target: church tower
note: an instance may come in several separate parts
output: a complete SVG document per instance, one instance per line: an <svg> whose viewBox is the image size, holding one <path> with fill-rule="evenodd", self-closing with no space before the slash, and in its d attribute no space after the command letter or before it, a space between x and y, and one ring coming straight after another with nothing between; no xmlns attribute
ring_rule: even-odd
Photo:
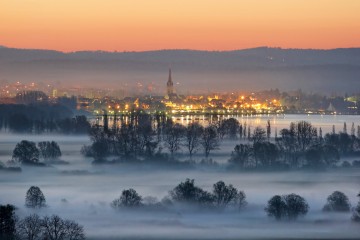
<svg viewBox="0 0 360 240"><path fill-rule="evenodd" d="M174 89L171 73L171 69L169 69L169 75L167 83L167 94L169 97L174 94Z"/></svg>

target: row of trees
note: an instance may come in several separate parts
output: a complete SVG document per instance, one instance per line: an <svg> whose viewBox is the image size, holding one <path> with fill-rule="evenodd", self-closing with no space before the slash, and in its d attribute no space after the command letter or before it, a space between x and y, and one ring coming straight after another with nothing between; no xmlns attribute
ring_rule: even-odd
<svg viewBox="0 0 360 240"><path fill-rule="evenodd" d="M343 132L326 134L323 138L311 124L305 121L290 124L290 129L282 129L279 136L274 139L269 138L266 130L259 127L254 129L249 139L243 140L236 145L229 161L231 168L240 169L290 169L305 168L320 169L337 166L340 160L340 156L358 153L360 146L360 139ZM122 125L118 128L105 129L97 125L91 126L90 133L92 142L91 146L84 146L81 151L85 155L94 157L97 162L106 162L107 157L114 156L121 160L146 160L150 159L154 161L174 159L175 153L182 149L186 149L191 160L196 151L202 150L207 159L211 151L219 148L221 139L217 125L211 125L204 127L195 122L185 127L167 120L163 126L158 128L153 128L151 117L147 115L140 115L135 119ZM47 161L57 159L62 155L57 142L40 142L37 148L36 143L24 140L16 145L13 154L13 159L23 163L37 163L40 157ZM236 119L227 119L224 123L233 124ZM162 151L165 147L170 156Z"/></svg>
<svg viewBox="0 0 360 240"><path fill-rule="evenodd" d="M343 132L336 133L332 132L323 136L321 127L319 130L306 121L291 123L289 129L282 129L278 135L276 130L276 138L271 138L271 125L269 120L265 129L257 127L251 132L249 127L241 124L234 118L226 119L204 127L195 122L186 126L173 123L170 119L154 120L151 115L139 114L130 117L129 122L122 122L119 127L115 123L112 128L95 125L91 128L90 134L92 145L83 147L82 151L85 155L94 157L96 161L103 162L110 156L115 156L121 159L167 159L167 155L161 151L165 148L170 155L170 159L174 159L176 153L181 150L185 150L191 159L196 152L202 150L206 159L212 151L218 149L222 140L226 137L233 139L240 139L240 143L236 145L229 161L232 167L244 169L249 168L316 168L333 167L337 165L341 157L359 153L360 149L360 138L356 137L354 123L350 136L347 132L345 124Z"/></svg>
<svg viewBox="0 0 360 240"><path fill-rule="evenodd" d="M63 219L57 215L47 216L41 218L36 214L32 214L20 220L16 226L16 236L18 239L27 240L45 239L54 240L84 240L85 238L84 227L72 220L67 220Z"/></svg>
<svg viewBox="0 0 360 240"><path fill-rule="evenodd" d="M174 123L170 120L157 120L155 124L151 116L144 114L140 114L132 117L128 122L123 122L118 128L115 124L113 128L102 127L98 125L93 126L90 131L90 136L92 141L92 145L83 147L82 151L85 155L94 157L98 161L104 161L109 156L116 156L123 159L137 159L141 158L150 159L163 159L167 157L162 152L163 148L166 148L172 159L179 150L186 149L189 153L190 159L198 150L203 149L205 157L208 157L211 151L217 149L220 141L216 127L212 125L204 127L196 123L186 126Z"/></svg>
<svg viewBox="0 0 360 240"><path fill-rule="evenodd" d="M197 207L216 210L224 210L229 207L240 210L247 205L245 192L237 190L232 184L227 185L222 180L214 184L211 193L195 185L194 179L186 179L169 192L169 196L158 202L156 198L150 197L144 198L140 195L132 188L123 190L121 195L110 204L114 209L137 209L141 208L162 209L168 209L172 207ZM19 221L14 215L15 207L11 205L0 205L0 239L81 239L85 239L83 227L73 221L62 219L58 216L45 217L41 219L38 215L31 215ZM273 218L278 221L293 221L307 214L309 210L309 206L306 200L302 197L293 193L286 195L276 195L270 198L264 209L268 216ZM330 212L350 212L351 206L349 199L345 194L339 191L336 191L327 197L327 201L323 208L323 211ZM31 208L39 208L46 207L45 197L40 188L33 186L26 192L25 205ZM357 205L353 210L352 220L360 223L360 200Z"/></svg>
<svg viewBox="0 0 360 240"><path fill-rule="evenodd" d="M134 189L123 190L121 196L113 201L111 205L114 209L129 208L133 208L145 206L149 207L149 205L153 207L161 208L173 206L193 207L210 208L219 210L223 210L228 207L231 206L241 210L247 205L245 192L237 190L232 184L227 185L222 181L217 182L213 186L212 192L209 192L195 185L194 180L186 179L186 181L182 182L169 192L169 196L165 197L161 202L157 202L155 198L144 198L137 193Z"/></svg>
<svg viewBox="0 0 360 240"><path fill-rule="evenodd" d="M172 206L175 204L182 206L195 206L210 209L223 210L230 206L242 209L247 205L246 196L243 191L239 191L231 185L227 185L222 181L217 182L213 186L212 192L207 192L194 184L194 180L186 179L186 181L182 182L169 192L169 197L165 197L161 202L157 202L155 198L143 198L132 188L124 190L119 198L115 199L110 205L116 209L129 208L131 209L150 206L162 209L162 208ZM293 193L286 195L276 195L271 198L264 209L268 216L274 218L279 221L282 220L295 220L299 217L304 216L309 212L309 206L306 200L302 197ZM327 197L327 201L323 208L323 212L350 212L351 206L349 199L345 194L339 191L336 191ZM352 221L360 222L360 200L357 205L353 210Z"/></svg>
<svg viewBox="0 0 360 240"><path fill-rule="evenodd" d="M194 179L187 179L177 185L173 190L169 191L169 195L159 202L153 197L148 197L144 198L131 188L122 191L120 197L112 201L111 206L116 209L146 207L150 206L160 208L169 207L174 205L202 207L220 210L224 210L230 206L234 207L240 210L244 208L247 204L245 191L240 191L231 184L227 185L223 181L219 181L213 185L212 192L209 192L195 185ZM278 195L273 196L269 201L265 210L269 216L273 217L278 220L285 219L294 220L299 216L304 215L308 212L309 206L304 198L295 194L291 194L282 196ZM351 208L351 204L348 197L343 193L339 191L335 191L327 197L327 201L323 208L323 212L350 212ZM36 186L31 186L26 194L25 201L25 207L37 209L46 207L46 202L45 197L40 188ZM360 211L360 200L358 204L354 209L353 220L360 221L359 215Z"/></svg>
<svg viewBox="0 0 360 240"><path fill-rule="evenodd" d="M358 153L360 149L360 138L350 135L345 132L334 133L328 133L323 138L321 127L319 135L316 128L311 125L311 123L305 121L301 121L296 123L291 123L289 129L281 129L280 135L273 140L269 140L266 135L266 131L259 127L255 128L248 142L246 142L236 145L229 161L233 167L242 169L251 168L314 168L316 169L336 166L339 161L341 156Z"/></svg>
<svg viewBox="0 0 360 240"><path fill-rule="evenodd" d="M87 134L90 128L90 124L85 116L68 117L58 118L45 118L33 119L32 117L22 113L14 113L4 118L0 118L0 130L2 129L17 133L33 133L40 134L46 132L52 133L75 134Z"/></svg>

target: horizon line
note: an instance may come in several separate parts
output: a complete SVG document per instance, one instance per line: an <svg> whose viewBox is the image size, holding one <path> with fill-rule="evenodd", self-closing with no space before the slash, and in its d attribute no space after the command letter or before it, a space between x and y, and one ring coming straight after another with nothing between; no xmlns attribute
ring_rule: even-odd
<svg viewBox="0 0 360 240"><path fill-rule="evenodd" d="M206 50L202 49L180 48L166 48L162 49L140 50L112 50L114 51L107 50L103 50L99 49L95 50L90 50L82 49L71 51L66 51L53 49L43 48L26 48L14 47L3 45L0 44L0 48L24 50L50 51L53 51L62 53L66 54L70 53L87 52L93 52L116 53L140 53L149 52L172 51L186 51L209 52L228 52L243 51L257 49L265 49L265 48L269 49L292 50L308 50L323 51L327 51L343 49L360 49L360 46L356 47L347 47L325 48L287 48L271 46L260 46L247 48L243 48L228 50Z"/></svg>

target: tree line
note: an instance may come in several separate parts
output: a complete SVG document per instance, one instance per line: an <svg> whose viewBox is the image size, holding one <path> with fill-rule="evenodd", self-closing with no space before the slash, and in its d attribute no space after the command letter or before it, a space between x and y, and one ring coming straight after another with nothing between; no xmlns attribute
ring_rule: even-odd
<svg viewBox="0 0 360 240"><path fill-rule="evenodd" d="M337 167L341 156L345 156L359 155L360 151L360 127L357 136L355 136L355 128L353 123L351 133L348 135L345 122L343 132L336 133L334 127L332 132L323 136L321 127L319 130L311 125L311 123L304 121L294 123L291 123L289 129L284 129L280 130L280 134L276 135L274 139L270 140L268 136L269 129L266 131L259 127L255 128L252 134L248 139L248 142L242 143L236 145L229 161L230 165L235 168L246 169L260 168L265 169L271 168L280 169L297 169L301 168L322 169L330 167Z"/></svg>
<svg viewBox="0 0 360 240"><path fill-rule="evenodd" d="M208 210L223 211L226 209L241 211L247 206L246 196L244 192L236 188L231 184L227 184L222 181L219 181L213 185L211 192L207 191L196 185L194 179L188 179L180 183L170 191L168 196L159 201L154 197L142 197L133 188L123 190L120 196L111 202L111 207L117 210L125 209L130 210L140 209L145 210L154 210L158 211L176 209L178 212L180 206L183 211L185 208L194 210L194 207ZM0 239L9 240L25 239L28 240L44 239L63 240L81 240L85 239L84 227L71 220L65 220L56 215L41 217L37 214L33 214L20 219L15 214L16 207L8 204L6 205L0 205ZM294 221L301 217L306 216L310 208L306 200L302 196L292 193L285 195L275 195L269 199L264 209L265 213L271 218L277 221ZM327 197L323 210L325 212L348 212L352 211L352 221L356 222L360 222L360 200L353 209L348 198L343 192L335 191ZM40 188L32 185L26 193L25 200L25 206L29 208L38 209L47 207L46 201L45 197Z"/></svg>
<svg viewBox="0 0 360 240"><path fill-rule="evenodd" d="M343 131L336 133L333 127L333 132L323 135L321 128L317 129L311 123L304 121L292 122L289 128L282 129L278 132L275 128L275 137L271 137L273 130L269 120L265 128L257 127L253 129L233 118L221 120L210 124L205 127L196 122L185 126L174 122L164 116L152 116L145 114L134 114L130 116L129 121L118 124L114 121L114 125L110 128L107 124L103 126L93 125L90 130L91 145L83 147L82 151L84 155L93 157L96 162L106 162L107 157L116 157L116 161L147 160L159 161L164 160L175 160L178 152L187 152L191 161L195 153L202 152L206 161L213 151L219 149L223 139L231 139L238 142L234 148L229 160L230 168L237 169L287 169L310 168L320 169L337 166L341 156L360 155L360 128L352 124L350 134L347 133L346 122Z"/></svg>
<svg viewBox="0 0 360 240"><path fill-rule="evenodd" d="M228 161L228 169L238 170L267 169L281 170L296 169L320 169L338 167L342 156L356 156L360 154L360 128L355 136L355 127L352 123L351 134L347 134L347 127L345 123L343 131L336 133L335 129L323 136L321 128L317 129L308 122L304 121L291 123L289 128L280 129L279 135L275 129L275 138L271 137L272 128L269 120L265 128L257 127L252 130L249 126L243 125L233 118L222 120L204 127L195 122L185 126L174 122L164 116L155 117L145 114L133 114L127 122L115 123L112 127L93 124L88 130L92 144L84 147L80 151L86 156L93 157L95 163L107 163L111 157L111 162L139 162L162 163L194 164L194 154L202 152L204 158L202 162L211 163L209 157L213 151L219 149L223 139L227 138L237 142ZM41 157L47 162L53 162L61 156L61 152L57 143L51 142L35 143L24 140L17 144L14 150L12 159L21 163L38 163ZM189 161L181 161L177 158L180 151L187 152ZM342 166L347 167L351 166L350 162L343 161ZM360 166L360 161L353 161L352 166Z"/></svg>
<svg viewBox="0 0 360 240"><path fill-rule="evenodd" d="M145 114L135 114L130 116L129 122L121 122L119 128L116 122L113 127L102 126L94 124L90 130L90 136L92 143L90 146L84 146L82 152L84 155L93 157L96 162L105 162L107 157L114 156L121 160L137 160L141 159L152 160L173 160L177 152L182 149L187 149L191 158L198 150L202 149L207 158L211 152L219 147L219 140L216 127L212 125L204 127L197 123L192 124L186 127L180 124L176 123L162 115L153 116ZM164 148L168 151L168 154L162 152Z"/></svg>
<svg viewBox="0 0 360 240"><path fill-rule="evenodd" d="M169 196L165 197L159 202L156 198L150 197L144 198L140 195L133 188L123 190L119 198L115 199L110 205L116 209L150 209L164 209L178 206L185 207L194 206L209 210L223 211L227 208L239 211L243 210L247 205L246 194L242 191L237 189L231 184L227 185L222 181L215 183L211 192L209 192L195 185L194 179L187 179L177 185L173 190L169 191ZM293 221L306 215L310 208L306 200L302 196L292 193L285 195L275 195L269 199L264 210L268 216L278 221ZM352 212L351 219L355 222L360 222L360 200L354 208L351 208L351 204L347 196L343 193L339 191L335 191L327 197L326 202L323 208L324 212ZM360 197L360 193L356 196Z"/></svg>
<svg viewBox="0 0 360 240"><path fill-rule="evenodd" d="M40 134L46 132L53 133L76 134L87 134L90 128L90 124L85 116L77 116L73 117L73 112L63 105L59 104L49 104L45 103L43 104L32 104L28 105L16 104L0 104L0 130L8 131L16 133L33 133Z"/></svg>
<svg viewBox="0 0 360 240"><path fill-rule="evenodd" d="M228 208L239 211L243 210L248 204L245 192L236 188L231 184L227 184L221 180L212 185L212 191L207 191L196 185L194 179L187 178L185 181L180 183L176 186L159 202L156 197L143 197L133 188L123 190L120 196L111 202L111 207L117 210L126 209L142 209L161 210L170 209L174 207L181 207L190 208L195 207L210 210L223 211ZM309 205L305 199L297 194L292 193L285 195L275 195L269 199L264 210L269 217L273 217L276 220L295 220L301 216L305 216L309 210ZM356 206L352 208L348 197L343 192L335 191L328 196L322 210L325 212L348 212L352 211L352 220L356 222L360 222L360 199ZM47 207L45 197L40 188L32 185L26 193L25 202L25 207L36 209ZM356 196L360 197L360 193Z"/></svg>

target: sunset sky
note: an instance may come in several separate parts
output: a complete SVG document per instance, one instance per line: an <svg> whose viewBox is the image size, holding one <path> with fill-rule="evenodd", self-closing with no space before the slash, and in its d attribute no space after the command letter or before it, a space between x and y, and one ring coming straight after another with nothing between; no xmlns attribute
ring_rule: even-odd
<svg viewBox="0 0 360 240"><path fill-rule="evenodd" d="M319 48L324 49L344 47L360 47L360 0L222 0L162 0L0 0L0 45L21 48L53 49L64 51L91 50L122 51L137 51L163 49L231 50L263 46L290 48Z"/></svg>

